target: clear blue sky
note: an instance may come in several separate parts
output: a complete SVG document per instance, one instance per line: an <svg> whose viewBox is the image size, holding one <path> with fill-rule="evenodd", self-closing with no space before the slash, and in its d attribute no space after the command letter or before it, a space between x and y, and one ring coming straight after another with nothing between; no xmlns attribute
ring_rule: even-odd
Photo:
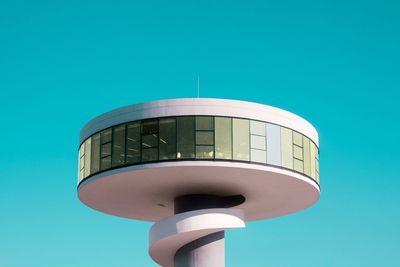
<svg viewBox="0 0 400 267"><path fill-rule="evenodd" d="M147 254L147 236L150 223L117 218L91 210L79 202L76 195L77 149L80 128L91 118L109 110L130 104L157 99L196 96L196 75L201 76L201 96L255 101L283 108L301 115L315 125L320 134L321 199L315 206L296 214L271 220L249 223L246 229L226 232L227 266L322 267L400 267L399 251L400 241L399 109L400 95L400 2L380 0L278 1L211 0L195 1L41 1L1 0L0 5L0 112L1 116L0 191L0 267L55 267L156 266Z"/></svg>

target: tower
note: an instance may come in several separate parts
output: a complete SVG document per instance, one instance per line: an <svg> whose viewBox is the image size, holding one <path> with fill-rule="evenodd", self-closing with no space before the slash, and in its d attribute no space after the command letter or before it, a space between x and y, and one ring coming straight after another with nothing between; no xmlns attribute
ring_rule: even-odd
<svg viewBox="0 0 400 267"><path fill-rule="evenodd" d="M307 208L317 201L320 194L319 182L318 133L312 125L297 115L271 106L242 101L219 99L193 98L154 101L125 107L103 114L86 124L80 133L78 195L80 200L88 206L102 212L127 218L155 222L149 233L149 254L160 265L170 267L174 266L219 267L224 266L224 230L244 227L246 221L261 220L286 215Z"/></svg>

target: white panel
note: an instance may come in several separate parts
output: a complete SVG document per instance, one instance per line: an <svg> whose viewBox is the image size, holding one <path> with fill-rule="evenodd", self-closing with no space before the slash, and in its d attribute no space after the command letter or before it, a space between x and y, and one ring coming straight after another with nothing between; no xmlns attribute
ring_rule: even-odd
<svg viewBox="0 0 400 267"><path fill-rule="evenodd" d="M280 126L272 124L266 124L267 138L267 163L273 165L281 166L281 151L280 142L281 144L280 135Z"/></svg>

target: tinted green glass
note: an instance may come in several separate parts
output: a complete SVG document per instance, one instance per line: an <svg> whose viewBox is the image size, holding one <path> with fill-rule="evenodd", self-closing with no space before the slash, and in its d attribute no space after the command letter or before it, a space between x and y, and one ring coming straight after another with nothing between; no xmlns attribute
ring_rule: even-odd
<svg viewBox="0 0 400 267"><path fill-rule="evenodd" d="M177 158L182 159L195 158L195 118L192 116L185 117L178 117L177 120Z"/></svg>
<svg viewBox="0 0 400 267"><path fill-rule="evenodd" d="M233 159L238 160L250 161L249 160L250 141L249 138L249 120L241 119L233 119Z"/></svg>
<svg viewBox="0 0 400 267"><path fill-rule="evenodd" d="M109 156L111 156L111 143L108 143L101 145L101 158Z"/></svg>
<svg viewBox="0 0 400 267"><path fill-rule="evenodd" d="M129 163L135 163L140 162L141 156L140 157L141 141L141 127L140 122L136 122L127 125L127 129L126 148L126 162Z"/></svg>
<svg viewBox="0 0 400 267"><path fill-rule="evenodd" d="M101 144L102 144L106 143L111 142L112 138L112 129L110 128L111 129L107 129L101 132Z"/></svg>
<svg viewBox="0 0 400 267"><path fill-rule="evenodd" d="M101 170L103 170L111 168L111 156L107 156L109 157L101 158Z"/></svg>
<svg viewBox="0 0 400 267"><path fill-rule="evenodd" d="M91 163L91 138L88 138L85 142L85 154L84 159L85 157L85 161L84 166L85 164L84 172L84 176L85 178L90 175Z"/></svg>
<svg viewBox="0 0 400 267"><path fill-rule="evenodd" d="M175 159L176 157L176 151L177 147L176 142L176 119L174 118L165 118L159 120L159 159L162 160L171 159Z"/></svg>
<svg viewBox="0 0 400 267"><path fill-rule="evenodd" d="M311 176L311 172L310 157L310 141L307 137L303 136L303 142L304 164L304 173L309 176Z"/></svg>
<svg viewBox="0 0 400 267"><path fill-rule="evenodd" d="M85 149L84 151L85 148L84 143L83 143L80 148L79 151L79 170L83 170L85 165L83 164L85 163L84 160L84 153Z"/></svg>
<svg viewBox="0 0 400 267"><path fill-rule="evenodd" d="M113 141L112 160L112 165L113 167L118 166L125 164L125 125L121 125L123 126L118 126L114 128L113 129Z"/></svg>
<svg viewBox="0 0 400 267"><path fill-rule="evenodd" d="M100 134L97 134L92 137L91 157L91 172L92 174L98 172L100 169Z"/></svg>
<svg viewBox="0 0 400 267"><path fill-rule="evenodd" d="M196 116L196 130L213 130L214 128L214 118L211 116Z"/></svg>
<svg viewBox="0 0 400 267"><path fill-rule="evenodd" d="M201 159L210 159L214 158L214 147L212 146L196 146L196 158Z"/></svg>
<svg viewBox="0 0 400 267"><path fill-rule="evenodd" d="M287 128L281 127L281 152L282 166L288 168L293 169L293 140L292 133L293 131Z"/></svg>
<svg viewBox="0 0 400 267"><path fill-rule="evenodd" d="M142 121L142 134L145 135L153 134L158 133L158 120L156 119L152 119L154 120L150 120Z"/></svg>
<svg viewBox="0 0 400 267"><path fill-rule="evenodd" d="M142 162L150 161L154 161L158 160L158 148L149 148L147 149L142 149Z"/></svg>
<svg viewBox="0 0 400 267"><path fill-rule="evenodd" d="M232 118L215 117L215 158L220 159L232 159Z"/></svg>
<svg viewBox="0 0 400 267"><path fill-rule="evenodd" d="M293 156L298 159L303 160L303 151L302 147L296 146L298 145L293 145Z"/></svg>
<svg viewBox="0 0 400 267"><path fill-rule="evenodd" d="M293 143L301 147L303 146L302 141L302 135L299 133L295 131L293 131Z"/></svg>
<svg viewBox="0 0 400 267"><path fill-rule="evenodd" d="M210 131L197 131L196 134L196 145L213 145L214 143L214 133Z"/></svg>
<svg viewBox="0 0 400 267"><path fill-rule="evenodd" d="M142 148L144 149L154 147L158 147L158 135L156 134L152 134L148 135L142 135Z"/></svg>
<svg viewBox="0 0 400 267"><path fill-rule="evenodd" d="M315 162L316 152L316 147L314 143L310 142L310 156L311 162L310 160L311 177L315 179L316 179L316 166Z"/></svg>

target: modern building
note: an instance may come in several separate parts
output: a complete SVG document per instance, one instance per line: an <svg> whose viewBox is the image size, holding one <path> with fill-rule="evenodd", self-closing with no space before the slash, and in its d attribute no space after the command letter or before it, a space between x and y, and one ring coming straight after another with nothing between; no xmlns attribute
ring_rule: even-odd
<svg viewBox="0 0 400 267"><path fill-rule="evenodd" d="M89 207L102 212L127 218L155 222L150 230L149 255L161 266L176 266L217 267L224 266L224 230L244 227L246 221L262 220L285 215L307 208L316 202L320 195L318 134L314 127L301 117L277 108L261 104L234 100L195 98L162 100L128 106L103 114L86 124L80 133L78 195L80 200Z"/></svg>

